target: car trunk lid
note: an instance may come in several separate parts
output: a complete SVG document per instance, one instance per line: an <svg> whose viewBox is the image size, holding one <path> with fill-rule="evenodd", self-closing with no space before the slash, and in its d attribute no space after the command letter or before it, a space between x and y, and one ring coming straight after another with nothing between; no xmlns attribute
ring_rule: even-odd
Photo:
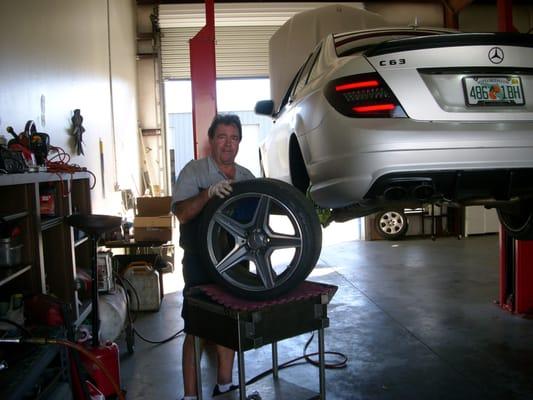
<svg viewBox="0 0 533 400"><path fill-rule="evenodd" d="M403 39L384 42L365 52L365 56L391 89L409 117L418 120L446 121L517 120L533 120L533 42L530 35L522 34L452 34Z"/></svg>

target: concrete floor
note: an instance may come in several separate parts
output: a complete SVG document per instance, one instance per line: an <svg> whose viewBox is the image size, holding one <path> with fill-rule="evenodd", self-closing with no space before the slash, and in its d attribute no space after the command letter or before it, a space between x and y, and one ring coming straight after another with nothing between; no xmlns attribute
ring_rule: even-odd
<svg viewBox="0 0 533 400"><path fill-rule="evenodd" d="M326 371L327 400L420 399L533 399L533 321L501 310L495 303L498 296L498 235L486 235L458 240L454 238L440 238L434 242L428 239L410 239L398 242L382 241L367 242L355 241L326 246L310 280L337 285L339 289L328 308L330 326L326 331L326 350L343 352L348 358L348 366L344 369ZM156 347L137 339L135 354L128 356L124 342L120 338L122 387L126 389L128 400L152 399L169 400L181 399L182 393L180 349L182 336L170 342ZM181 292L166 294L160 312L142 314L134 326L149 339L165 339L183 326L179 316ZM283 385L318 392L318 370L309 363L280 371ZM271 367L270 345L245 353L247 379ZM279 342L279 363L301 355L308 334ZM209 351L203 362L204 398L209 399L214 382L212 355ZM275 386L269 377L260 384L266 393ZM308 398L277 395L276 399L287 398L294 400ZM316 350L316 337L310 351ZM235 394L224 398L239 398Z"/></svg>

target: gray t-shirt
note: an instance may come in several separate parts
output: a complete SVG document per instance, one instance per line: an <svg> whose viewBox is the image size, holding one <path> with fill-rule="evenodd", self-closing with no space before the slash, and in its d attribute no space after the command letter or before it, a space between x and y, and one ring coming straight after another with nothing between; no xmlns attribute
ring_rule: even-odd
<svg viewBox="0 0 533 400"><path fill-rule="evenodd" d="M207 157L197 160L193 160L186 164L180 173L173 187L172 202L172 210L176 202L185 200L194 196L218 182L222 180L229 179L219 169L214 161L211 157ZM180 245L187 253L199 253L197 236L198 234L198 216L184 224L180 224ZM253 174L246 168L236 164L236 172L234 181L241 181L255 178Z"/></svg>
<svg viewBox="0 0 533 400"><path fill-rule="evenodd" d="M172 200L172 206L176 202L185 200L196 195L202 191L208 188L212 185L222 180L228 179L219 169L212 158L210 156L197 160L192 160L186 164L179 174L177 179L173 187ZM234 181L240 181L255 178L253 174L246 168L236 164L236 172Z"/></svg>

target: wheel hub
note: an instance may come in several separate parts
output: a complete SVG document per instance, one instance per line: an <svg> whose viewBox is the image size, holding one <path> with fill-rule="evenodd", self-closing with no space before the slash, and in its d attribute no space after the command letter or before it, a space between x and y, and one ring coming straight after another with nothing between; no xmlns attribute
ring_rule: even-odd
<svg viewBox="0 0 533 400"><path fill-rule="evenodd" d="M390 219L387 221L387 225L392 228L393 227L396 225L397 225L397 221L392 219Z"/></svg>
<svg viewBox="0 0 533 400"><path fill-rule="evenodd" d="M247 243L250 248L255 250L266 247L268 243L268 238L266 234L262 231L260 230L255 230L249 233L247 240Z"/></svg>

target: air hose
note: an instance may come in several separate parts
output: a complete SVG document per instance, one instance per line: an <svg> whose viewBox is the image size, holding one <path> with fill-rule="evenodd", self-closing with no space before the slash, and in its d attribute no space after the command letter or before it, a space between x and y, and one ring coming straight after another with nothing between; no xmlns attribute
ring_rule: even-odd
<svg viewBox="0 0 533 400"><path fill-rule="evenodd" d="M81 353L91 360L102 372L110 382L119 400L126 400L119 386L103 363L89 351L82 346L64 339L48 338L41 338L31 337L29 338L6 338L0 339L0 343L25 343L41 345L47 345L52 344L65 346L73 349Z"/></svg>

